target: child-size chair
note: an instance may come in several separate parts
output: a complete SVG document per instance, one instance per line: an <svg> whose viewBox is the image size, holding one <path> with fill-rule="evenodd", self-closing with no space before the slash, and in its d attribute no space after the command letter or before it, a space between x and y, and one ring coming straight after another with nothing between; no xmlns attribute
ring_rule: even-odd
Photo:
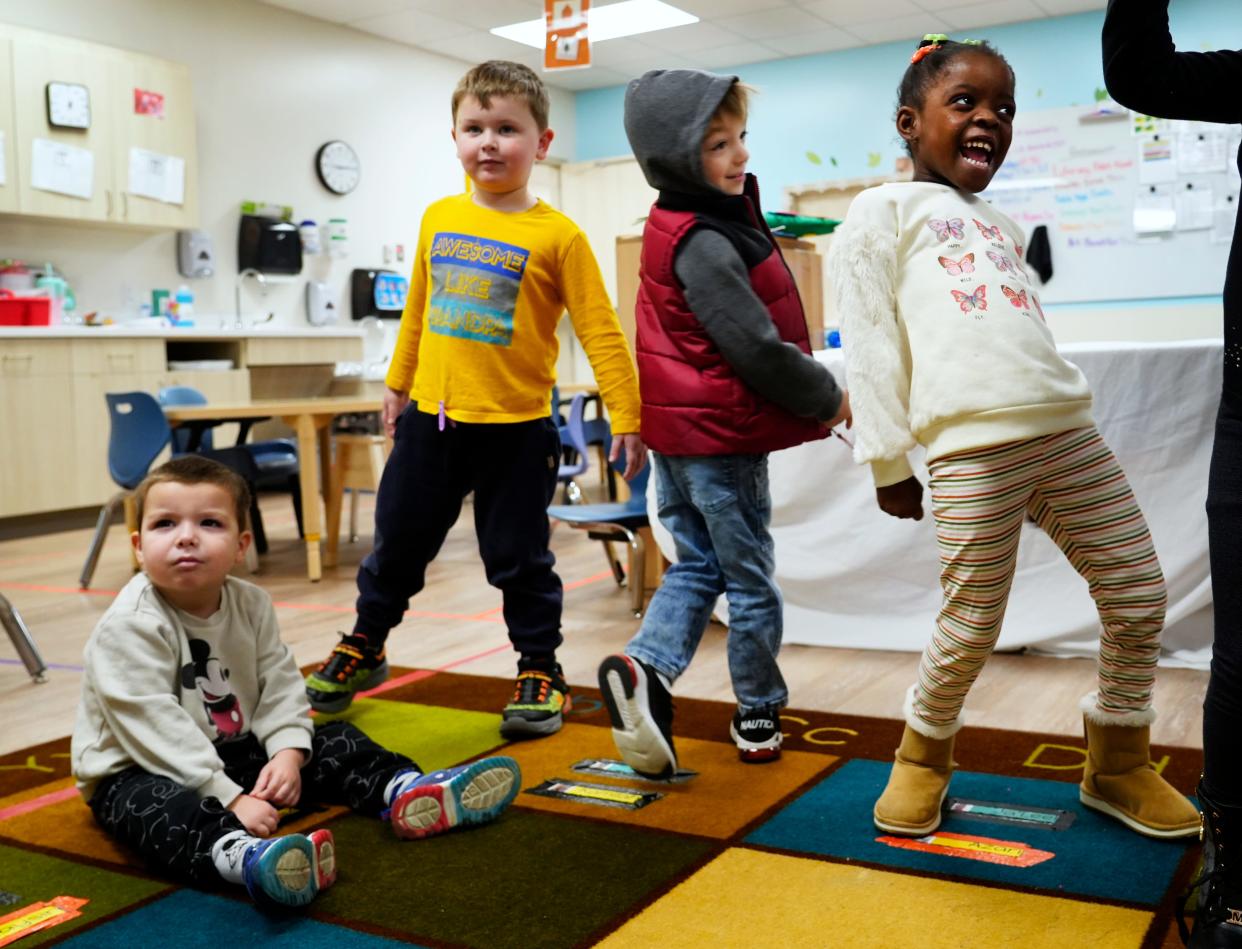
<svg viewBox="0 0 1242 949"><path fill-rule="evenodd" d="M79 581L81 590L89 587L107 532L118 508L123 508L127 530L130 534L138 528L133 492L147 474L151 465L171 441L171 429L157 400L146 392L105 393L111 425L108 452L108 472L120 490L103 505ZM257 502L253 496L253 485L259 471L252 458L239 448L200 452L219 461L240 474L252 487L250 516L256 551L263 554L267 546Z"/></svg>
<svg viewBox="0 0 1242 949"><path fill-rule="evenodd" d="M641 616L644 608L646 565L646 545L639 530L649 526L646 493L651 465L647 464L629 484L631 493L626 501L591 504L573 504L553 505L548 508L548 515L576 529L587 530L589 538L603 541L606 559L619 586L630 585L631 605L635 616ZM623 542L627 544L628 552L627 565L623 568L613 552L611 542ZM625 459L623 451L613 466L619 473L625 470Z"/></svg>
<svg viewBox="0 0 1242 949"><path fill-rule="evenodd" d="M572 449L573 462L560 464L557 477L563 485L563 499L566 504L579 504L585 496L576 479L587 470L589 462L583 417L586 398L584 394L578 392L572 398L566 423L558 428L563 449Z"/></svg>
<svg viewBox="0 0 1242 949"><path fill-rule="evenodd" d="M241 424L236 447L246 452L253 458L258 474L253 486L259 490L272 489L287 491L291 494L299 536L304 536L298 457L295 441L288 439L273 439L250 443L244 442L253 420L247 420ZM168 386L159 391L158 399L160 406L208 405L207 397L199 390L190 386ZM188 429L177 428L171 431L173 455L183 454L190 450L190 433ZM211 452L214 448L211 429L202 431L196 451Z"/></svg>
<svg viewBox="0 0 1242 949"><path fill-rule="evenodd" d="M19 613L1 593L0 595L0 625L5 628L23 664L35 683L41 684L47 681L47 667L40 654L30 632Z"/></svg>
<svg viewBox="0 0 1242 949"><path fill-rule="evenodd" d="M358 539L358 507L360 491L377 491L382 472L392 444L385 436L363 433L335 433L333 437L333 458L326 504L324 565L335 565L339 546L340 524L344 492L348 490L351 496L349 538L352 543Z"/></svg>

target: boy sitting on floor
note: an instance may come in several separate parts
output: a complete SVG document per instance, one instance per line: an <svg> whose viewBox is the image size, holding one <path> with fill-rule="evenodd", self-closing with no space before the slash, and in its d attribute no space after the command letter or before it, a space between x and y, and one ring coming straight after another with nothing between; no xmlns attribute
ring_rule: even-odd
<svg viewBox="0 0 1242 949"><path fill-rule="evenodd" d="M250 502L246 482L222 464L197 455L184 455L150 473L135 492L140 529L131 538L143 571L129 582L97 624L85 648L83 689L71 745L72 769L81 792L104 829L170 875L200 885L219 879L244 885L259 905L301 906L336 879L334 848L330 830L274 837L281 809L306 797L390 819L397 836L418 839L458 826L492 821L510 804L520 787L520 769L510 757L494 757L426 775L406 756L381 748L353 725L341 720L314 727L297 664L279 634L272 602L265 590L227 574L244 556L252 537L242 526Z"/></svg>

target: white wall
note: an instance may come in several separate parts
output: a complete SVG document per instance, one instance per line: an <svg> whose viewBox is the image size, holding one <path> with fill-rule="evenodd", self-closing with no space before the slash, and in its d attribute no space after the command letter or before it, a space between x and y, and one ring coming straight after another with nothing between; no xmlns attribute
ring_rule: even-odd
<svg viewBox="0 0 1242 949"><path fill-rule="evenodd" d="M324 258L308 258L302 276L258 298L252 282L242 293L247 315L273 309L277 325L306 326L302 302L306 278L327 279L340 290L344 317L348 317L347 287L350 268L383 265L382 244L405 244L407 269L424 207L438 197L461 190L464 180L451 143L450 93L469 64L248 0L0 0L0 22L105 44L185 63L191 69L197 117L201 226L213 236L218 258L217 277L192 282L200 326L215 314L233 314L239 205L248 198L293 206L296 219L347 217L351 240L350 258L329 264ZM175 233L38 221L0 216L0 256L38 263L48 259L66 274L78 295L79 311L119 312L126 290L148 301L152 287L172 289L185 280L176 273ZM356 190L343 198L328 193L314 176L313 157L320 144L337 137L351 143L362 159L362 181ZM575 150L573 94L552 89L553 158L570 158Z"/></svg>

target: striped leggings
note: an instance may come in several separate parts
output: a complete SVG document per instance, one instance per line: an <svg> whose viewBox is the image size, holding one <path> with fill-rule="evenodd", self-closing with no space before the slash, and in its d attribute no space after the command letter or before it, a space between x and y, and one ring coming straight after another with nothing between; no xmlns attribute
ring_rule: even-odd
<svg viewBox="0 0 1242 949"><path fill-rule="evenodd" d="M909 711L934 729L950 727L957 723L966 695L998 639L1015 568L1021 526L1028 513L1058 545L1086 582L1102 621L1098 662L1098 705L1101 710L1122 713L1149 708L1167 599L1164 580L1144 517L1116 458L1093 426L1026 440L955 453L930 462L930 490L941 560L941 580L944 596L933 638L922 657Z"/></svg>

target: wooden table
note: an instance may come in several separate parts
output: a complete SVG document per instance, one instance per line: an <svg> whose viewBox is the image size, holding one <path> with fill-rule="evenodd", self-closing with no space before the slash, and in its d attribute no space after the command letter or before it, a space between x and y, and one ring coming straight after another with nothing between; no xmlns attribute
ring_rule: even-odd
<svg viewBox="0 0 1242 949"><path fill-rule="evenodd" d="M266 418L279 418L295 430L298 446L300 486L308 579L319 581L324 566L320 546L324 524L324 514L321 501L330 482L332 457L330 422L338 415L380 411L383 403L378 398L346 397L313 397L187 406L166 406L163 412L172 427L197 422L229 423ZM325 565L334 566L334 558Z"/></svg>

